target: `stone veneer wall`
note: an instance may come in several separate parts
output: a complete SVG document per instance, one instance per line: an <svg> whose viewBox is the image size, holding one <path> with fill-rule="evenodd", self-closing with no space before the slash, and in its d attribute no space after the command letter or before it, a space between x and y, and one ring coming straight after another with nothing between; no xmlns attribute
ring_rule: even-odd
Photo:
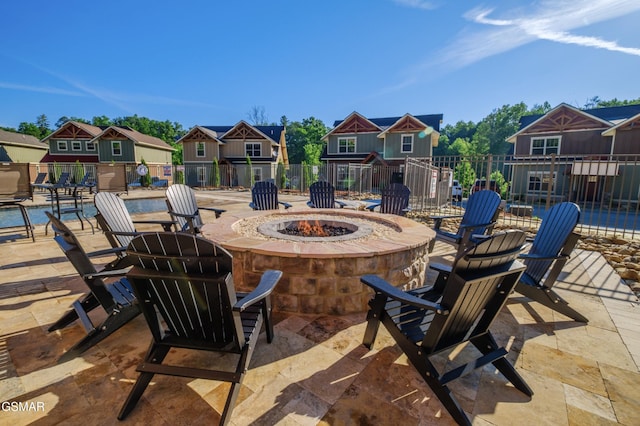
<svg viewBox="0 0 640 426"><path fill-rule="evenodd" d="M275 255L258 254L247 251L233 252L234 271L244 271L244 274L234 274L235 286L241 291L249 291L257 285L262 272L268 269L277 269L283 271L283 276L272 296L273 310L281 312L312 314L324 313L340 315L358 312L366 312L373 291L360 282L360 276L367 274L377 274L392 284L405 290L423 285L428 264L428 254L427 245L385 255L357 257L317 258L289 257Z"/></svg>

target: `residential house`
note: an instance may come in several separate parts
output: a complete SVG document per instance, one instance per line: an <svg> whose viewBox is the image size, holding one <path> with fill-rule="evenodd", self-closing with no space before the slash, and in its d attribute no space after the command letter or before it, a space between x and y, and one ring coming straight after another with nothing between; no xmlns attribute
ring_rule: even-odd
<svg viewBox="0 0 640 426"><path fill-rule="evenodd" d="M336 180L338 187L347 186L346 182L350 179L349 168L355 165L366 165L379 164L385 166L396 166L401 170L407 157L416 158L428 158L432 156L433 149L438 143L440 126L443 114L417 115L406 114L400 117L367 118L357 112L353 112L343 120L335 122L332 130L323 137L326 144L321 159L330 166L335 165Z"/></svg>
<svg viewBox="0 0 640 426"><path fill-rule="evenodd" d="M33 136L19 133L12 132L0 129L0 162L25 163L38 163L47 152L48 146L37 138Z"/></svg>
<svg viewBox="0 0 640 426"><path fill-rule="evenodd" d="M244 121L239 121L235 126L195 126L177 142L183 145L183 159L185 178L185 183L191 186L213 186L212 168L214 159L218 159L218 163L223 170L221 176L221 184L235 186L251 186L251 180L256 181L275 178L278 164L288 164L286 153L285 130L284 126L268 126L252 125ZM247 156L251 162L251 170L247 164Z"/></svg>
<svg viewBox="0 0 640 426"><path fill-rule="evenodd" d="M67 121L58 129L43 139L42 142L48 144L49 152L39 160L43 163L59 163L59 164L79 162L85 164L99 163L98 149L94 139L105 129L103 128L84 123L73 121Z"/></svg>
<svg viewBox="0 0 640 426"><path fill-rule="evenodd" d="M520 130L506 140L514 145L514 157L512 163L511 191L516 199L526 199L528 203L550 198L555 200L637 202L640 192L640 105L632 105L581 110L566 104L561 104L545 114L525 116L520 119Z"/></svg>

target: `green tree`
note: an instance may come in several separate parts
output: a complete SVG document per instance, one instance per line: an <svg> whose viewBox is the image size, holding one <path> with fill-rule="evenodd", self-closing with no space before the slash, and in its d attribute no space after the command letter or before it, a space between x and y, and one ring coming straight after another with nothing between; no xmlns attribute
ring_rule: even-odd
<svg viewBox="0 0 640 426"><path fill-rule="evenodd" d="M212 182L214 187L216 187L216 188L220 186L220 178L221 180L220 174L220 170L218 161L217 157L214 157L213 162L212 170L213 182Z"/></svg>
<svg viewBox="0 0 640 426"><path fill-rule="evenodd" d="M527 106L522 102L515 105L505 105L498 109L494 110L478 124L476 132L473 137L472 142L475 145L477 154L490 154L500 155L509 154L513 149L513 144L506 142L506 139L518 131L520 124L520 119L527 111Z"/></svg>
<svg viewBox="0 0 640 426"><path fill-rule="evenodd" d="M466 122L462 121L458 121L455 125L447 125L442 128L439 139L438 146L434 148L433 153L434 156L456 155L462 154L452 146L458 139L464 139L468 141L472 140L478 125L470 121Z"/></svg>
<svg viewBox="0 0 640 426"><path fill-rule="evenodd" d="M289 160L291 164L300 164L305 160L306 156L305 146L309 144L318 145L321 153L324 148L324 143L321 138L328 133L329 129L322 121L314 117L310 117L298 122L291 122L286 133L286 141Z"/></svg>
<svg viewBox="0 0 640 426"><path fill-rule="evenodd" d="M498 170L494 170L490 175L490 180L496 181L496 185L503 199L506 199L508 195L509 183L505 179L502 173Z"/></svg>
<svg viewBox="0 0 640 426"><path fill-rule="evenodd" d="M66 122L70 121L74 121L82 123L90 124L90 122L89 121L82 118L76 117L71 116L73 117L62 116L56 121L55 126L56 129L62 127Z"/></svg>
<svg viewBox="0 0 640 426"><path fill-rule="evenodd" d="M250 187L252 188L253 187L255 183L255 179L253 173L252 167L252 163L251 159L249 155L247 155L246 158L247 171L246 174L246 181L250 183Z"/></svg>
<svg viewBox="0 0 640 426"><path fill-rule="evenodd" d="M463 160L457 164L454 170L454 176L458 181L466 193L463 195L468 195L468 192L475 182L476 178L476 174L471 164L468 160Z"/></svg>

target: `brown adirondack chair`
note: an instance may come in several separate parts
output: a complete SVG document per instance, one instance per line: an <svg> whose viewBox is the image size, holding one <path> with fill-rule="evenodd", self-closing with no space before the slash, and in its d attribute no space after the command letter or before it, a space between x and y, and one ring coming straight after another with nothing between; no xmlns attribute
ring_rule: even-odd
<svg viewBox="0 0 640 426"><path fill-rule="evenodd" d="M501 198L499 194L491 190L481 190L475 192L468 198L464 214L463 215L431 216L430 218L434 220L434 229L436 233L436 238L431 241L429 247L429 252L432 252L436 241L442 241L450 244L462 250L468 243L472 235L487 235L491 233L499 215L501 202ZM440 228L444 219L460 219L458 230L454 233L448 232Z"/></svg>
<svg viewBox="0 0 640 426"><path fill-rule="evenodd" d="M263 323L265 324L267 342L271 342L273 338L273 326L271 320L270 294L282 275L280 271L266 271L255 289L249 294L235 292L231 271L233 259L228 252L210 241L192 234L182 233L153 233L139 235L130 243L126 256L135 259L133 268L127 275L141 304L141 308L149 326L153 339L147 354L137 370L140 374L117 418L122 420L131 412L155 373L160 374L218 380L232 383L221 418L221 424L226 424L229 420ZM238 354L235 366L222 370L162 364L164 359L171 348ZM164 325L159 325L159 319L163 319Z"/></svg>
<svg viewBox="0 0 640 426"><path fill-rule="evenodd" d="M0 206L15 206L20 210L23 220L27 237L31 236L33 242L35 242L34 226L32 224L26 208L22 203L23 201L33 199L33 188L30 180L29 163L11 163L9 164L0 164Z"/></svg>
<svg viewBox="0 0 640 426"><path fill-rule="evenodd" d="M317 181L310 185L309 189L310 195L310 199L307 203L308 206L312 208L333 208L338 207L342 208L346 206L346 203L335 200L335 188L329 182L323 181Z"/></svg>
<svg viewBox="0 0 640 426"><path fill-rule="evenodd" d="M124 277L127 269L121 269L122 263L117 259L109 263L102 270L97 270L90 258L113 254L122 249L112 249L86 253L76 237L60 219L46 211L55 235L54 239L82 278L90 291L73 302L71 309L47 329L50 332L61 329L79 319L88 334L69 349L59 358L59 362L64 362L74 358L104 339L117 330L140 313L139 308L129 282ZM99 325L94 325L87 313L98 307L102 307L107 314L106 319Z"/></svg>
<svg viewBox="0 0 640 426"><path fill-rule="evenodd" d="M205 210L214 212L217 219L225 210L207 207L199 207L197 203L195 193L191 187L183 184L172 184L166 191L166 199L169 213L178 226L178 231L190 232L195 234L199 233L202 226L204 224L200 215L200 210Z"/></svg>
<svg viewBox="0 0 640 426"><path fill-rule="evenodd" d="M139 220L133 221L122 198L114 193L108 192L98 192L93 199L97 210L96 219L107 239L113 248L121 247L126 248L133 238L139 234L135 226L137 224L152 224L162 226L164 231L169 231L176 225L175 221L169 220ZM121 255L124 256L124 251Z"/></svg>
<svg viewBox="0 0 640 426"><path fill-rule="evenodd" d="M373 212L375 208L379 208L379 213L393 214L403 216L411 210L409 206L409 200L411 192L408 187L400 183L391 183L381 191L381 198L380 203L375 203L368 206L366 208Z"/></svg>
<svg viewBox="0 0 640 426"><path fill-rule="evenodd" d="M252 202L248 205L255 210L278 210L281 204L286 210L291 207L291 204L284 202L280 202L278 199L278 189L276 185L269 181L257 181L251 190L252 194Z"/></svg>
<svg viewBox="0 0 640 426"><path fill-rule="evenodd" d="M537 233L530 247L529 252L520 256L527 268L516 286L515 291L525 296L577 321L587 323L587 318L569 306L567 302L556 293L552 288L580 237L574 231L580 219L580 207L572 202L562 202L551 207L544 216Z"/></svg>
<svg viewBox="0 0 640 426"><path fill-rule="evenodd" d="M506 358L507 350L498 346L488 328L503 306L525 268L523 264L516 260L525 241L525 233L518 229L494 234L470 246L457 256L452 266L431 265L439 274L433 285L405 292L395 287L376 275L365 275L360 280L375 291L369 304L368 321L363 341L365 347L372 348L381 322L458 424L471 425L470 421L448 387L447 383L491 363L518 389L530 397L533 392ZM479 358L446 372L440 372L430 358L445 350L452 349L467 342L472 344L483 354Z"/></svg>

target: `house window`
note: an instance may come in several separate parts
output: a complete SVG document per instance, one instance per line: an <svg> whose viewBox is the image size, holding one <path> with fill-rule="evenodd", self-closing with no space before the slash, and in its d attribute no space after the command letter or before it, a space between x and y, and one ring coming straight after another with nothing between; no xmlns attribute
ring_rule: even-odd
<svg viewBox="0 0 640 426"><path fill-rule="evenodd" d="M204 142L197 142L196 147L196 157L205 157L205 146Z"/></svg>
<svg viewBox="0 0 640 426"><path fill-rule="evenodd" d="M82 149L82 145L81 141L72 141L71 143L72 151L81 151Z"/></svg>
<svg viewBox="0 0 640 426"><path fill-rule="evenodd" d="M86 147L86 151L96 151L96 143L93 141L87 141L85 147Z"/></svg>
<svg viewBox="0 0 640 426"><path fill-rule="evenodd" d="M112 141L111 143L112 151L112 155L115 156L121 156L122 154L122 145L121 141Z"/></svg>
<svg viewBox="0 0 640 426"><path fill-rule="evenodd" d="M413 135L411 134L405 134L401 135L401 152L404 153L412 153L413 151Z"/></svg>
<svg viewBox="0 0 640 426"><path fill-rule="evenodd" d="M57 147L58 151L66 151L68 150L67 141L57 141Z"/></svg>
<svg viewBox="0 0 640 426"><path fill-rule="evenodd" d="M556 171L552 175L550 172L536 171L528 171L528 192L547 192L549 189L549 185L551 185L551 191L553 194L556 180Z"/></svg>
<svg viewBox="0 0 640 426"><path fill-rule="evenodd" d="M261 143L245 143L245 153L250 157L260 157L261 155Z"/></svg>
<svg viewBox="0 0 640 426"><path fill-rule="evenodd" d="M253 166L252 171L254 182L257 182L262 180L262 169L259 167L254 167Z"/></svg>
<svg viewBox="0 0 640 426"><path fill-rule="evenodd" d="M356 138L354 137L350 137L346 138L339 138L338 141L338 153L355 153L356 151Z"/></svg>
<svg viewBox="0 0 640 426"><path fill-rule="evenodd" d="M560 150L560 137L556 137L538 138L532 138L531 145L531 155L543 155L558 154Z"/></svg>

